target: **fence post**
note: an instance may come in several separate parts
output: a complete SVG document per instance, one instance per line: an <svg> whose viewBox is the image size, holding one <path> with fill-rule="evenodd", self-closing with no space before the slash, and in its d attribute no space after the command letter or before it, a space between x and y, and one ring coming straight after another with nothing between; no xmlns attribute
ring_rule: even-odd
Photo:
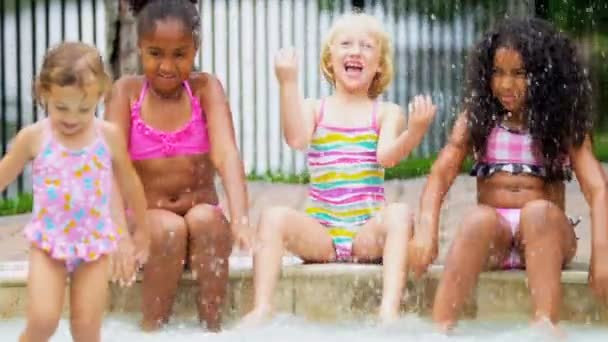
<svg viewBox="0 0 608 342"><path fill-rule="evenodd" d="M119 50L117 44L119 40L118 30L119 26L119 0L104 0L105 14L105 23L104 27L106 32L106 50L104 59L113 78L117 78L118 74L118 62L116 57Z"/></svg>
<svg viewBox="0 0 608 342"><path fill-rule="evenodd" d="M121 75L138 73L139 67L139 63L137 53L137 42L136 19L131 15L127 0L104 0L106 7L106 18L108 37L108 49L106 58L109 62L111 70L115 79L119 78Z"/></svg>

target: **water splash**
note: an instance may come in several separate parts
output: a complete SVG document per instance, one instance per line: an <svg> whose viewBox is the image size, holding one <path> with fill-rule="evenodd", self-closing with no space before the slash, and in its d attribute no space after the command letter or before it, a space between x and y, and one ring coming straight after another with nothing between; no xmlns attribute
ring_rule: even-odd
<svg viewBox="0 0 608 342"><path fill-rule="evenodd" d="M330 324L326 323L312 323L298 317L283 314L278 316L267 325L259 328L243 330L234 330L231 323L226 324L226 330L218 334L205 332L195 318L184 320L175 320L158 332L150 334L141 332L136 316L112 315L104 321L102 333L103 341L113 342L135 340L142 342L171 341L175 342L201 340L213 342L235 341L262 342L289 341L300 342L309 341L322 342L326 341L377 342L405 342L412 341L439 342L448 341L463 342L486 341L509 342L513 341L534 342L555 341L553 333L548 329L541 327L530 327L525 320L496 322L464 321L448 336L437 332L428 320L414 315L407 315L395 323L380 327L372 321L362 321ZM562 325L562 329L569 341L602 341L608 333L608 328L592 327L581 325ZM9 340L15 340L25 323L23 319L15 319L0 321L0 335ZM58 342L71 341L68 321L64 319L60 323L57 333L52 340Z"/></svg>

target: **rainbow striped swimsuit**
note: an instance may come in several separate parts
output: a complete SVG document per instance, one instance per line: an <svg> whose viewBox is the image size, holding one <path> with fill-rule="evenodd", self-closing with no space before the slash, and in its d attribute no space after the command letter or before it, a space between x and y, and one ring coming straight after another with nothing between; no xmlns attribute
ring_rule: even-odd
<svg viewBox="0 0 608 342"><path fill-rule="evenodd" d="M333 127L322 124L324 102L322 101L317 125L307 155L308 167L310 174L309 203L305 212L328 228L334 244L337 261L348 261L352 259L352 244L359 227L366 223L384 205L384 170L376 160L378 133L376 122L377 101L373 106L371 125L366 127L350 128Z"/></svg>

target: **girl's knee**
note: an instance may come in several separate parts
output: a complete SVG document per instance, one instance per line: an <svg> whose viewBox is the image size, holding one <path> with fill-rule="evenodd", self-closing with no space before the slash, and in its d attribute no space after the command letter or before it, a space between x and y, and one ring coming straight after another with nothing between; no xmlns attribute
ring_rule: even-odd
<svg viewBox="0 0 608 342"><path fill-rule="evenodd" d="M227 222L224 215L219 207L207 204L199 204L188 211L184 218L190 236L196 237L202 235L219 238L227 238L230 236L230 232L227 228Z"/></svg>
<svg viewBox="0 0 608 342"><path fill-rule="evenodd" d="M173 250L185 250L187 244L186 241L188 234L188 232L185 220L180 216L168 211L162 210L154 210L149 216L151 243L151 249L152 253L166 253L169 246Z"/></svg>
<svg viewBox="0 0 608 342"><path fill-rule="evenodd" d="M520 220L524 221L528 221L532 220L545 222L548 218L549 219L555 218L556 214L561 211L556 205L549 201L545 200L534 200L529 202L524 205L521 211Z"/></svg>
<svg viewBox="0 0 608 342"><path fill-rule="evenodd" d="M495 209L487 206L477 206L466 214L465 215L460 227L457 237L458 238L465 241L471 241L492 240L496 233L498 222L498 217Z"/></svg>
<svg viewBox="0 0 608 342"><path fill-rule="evenodd" d="M263 211L261 216L259 230L259 234L263 235L267 233L273 233L271 234L281 233L289 215L290 209L285 207L271 207Z"/></svg>
<svg viewBox="0 0 608 342"><path fill-rule="evenodd" d="M543 200L533 200L535 201L528 202L522 209L520 217L520 231L523 237L533 238L535 236L547 236L551 234L561 234L560 230L555 228L560 227L560 224L566 220L565 215L559 207L549 201Z"/></svg>

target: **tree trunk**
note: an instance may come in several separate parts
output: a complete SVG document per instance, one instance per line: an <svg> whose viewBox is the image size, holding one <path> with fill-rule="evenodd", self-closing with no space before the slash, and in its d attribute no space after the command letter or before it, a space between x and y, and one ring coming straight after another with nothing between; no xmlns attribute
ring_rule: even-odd
<svg viewBox="0 0 608 342"><path fill-rule="evenodd" d="M137 74L139 71L139 63L137 49L137 34L136 21L130 12L128 4L126 0L104 0L106 11L107 53L106 58L113 78L116 79L123 75L130 74Z"/></svg>

